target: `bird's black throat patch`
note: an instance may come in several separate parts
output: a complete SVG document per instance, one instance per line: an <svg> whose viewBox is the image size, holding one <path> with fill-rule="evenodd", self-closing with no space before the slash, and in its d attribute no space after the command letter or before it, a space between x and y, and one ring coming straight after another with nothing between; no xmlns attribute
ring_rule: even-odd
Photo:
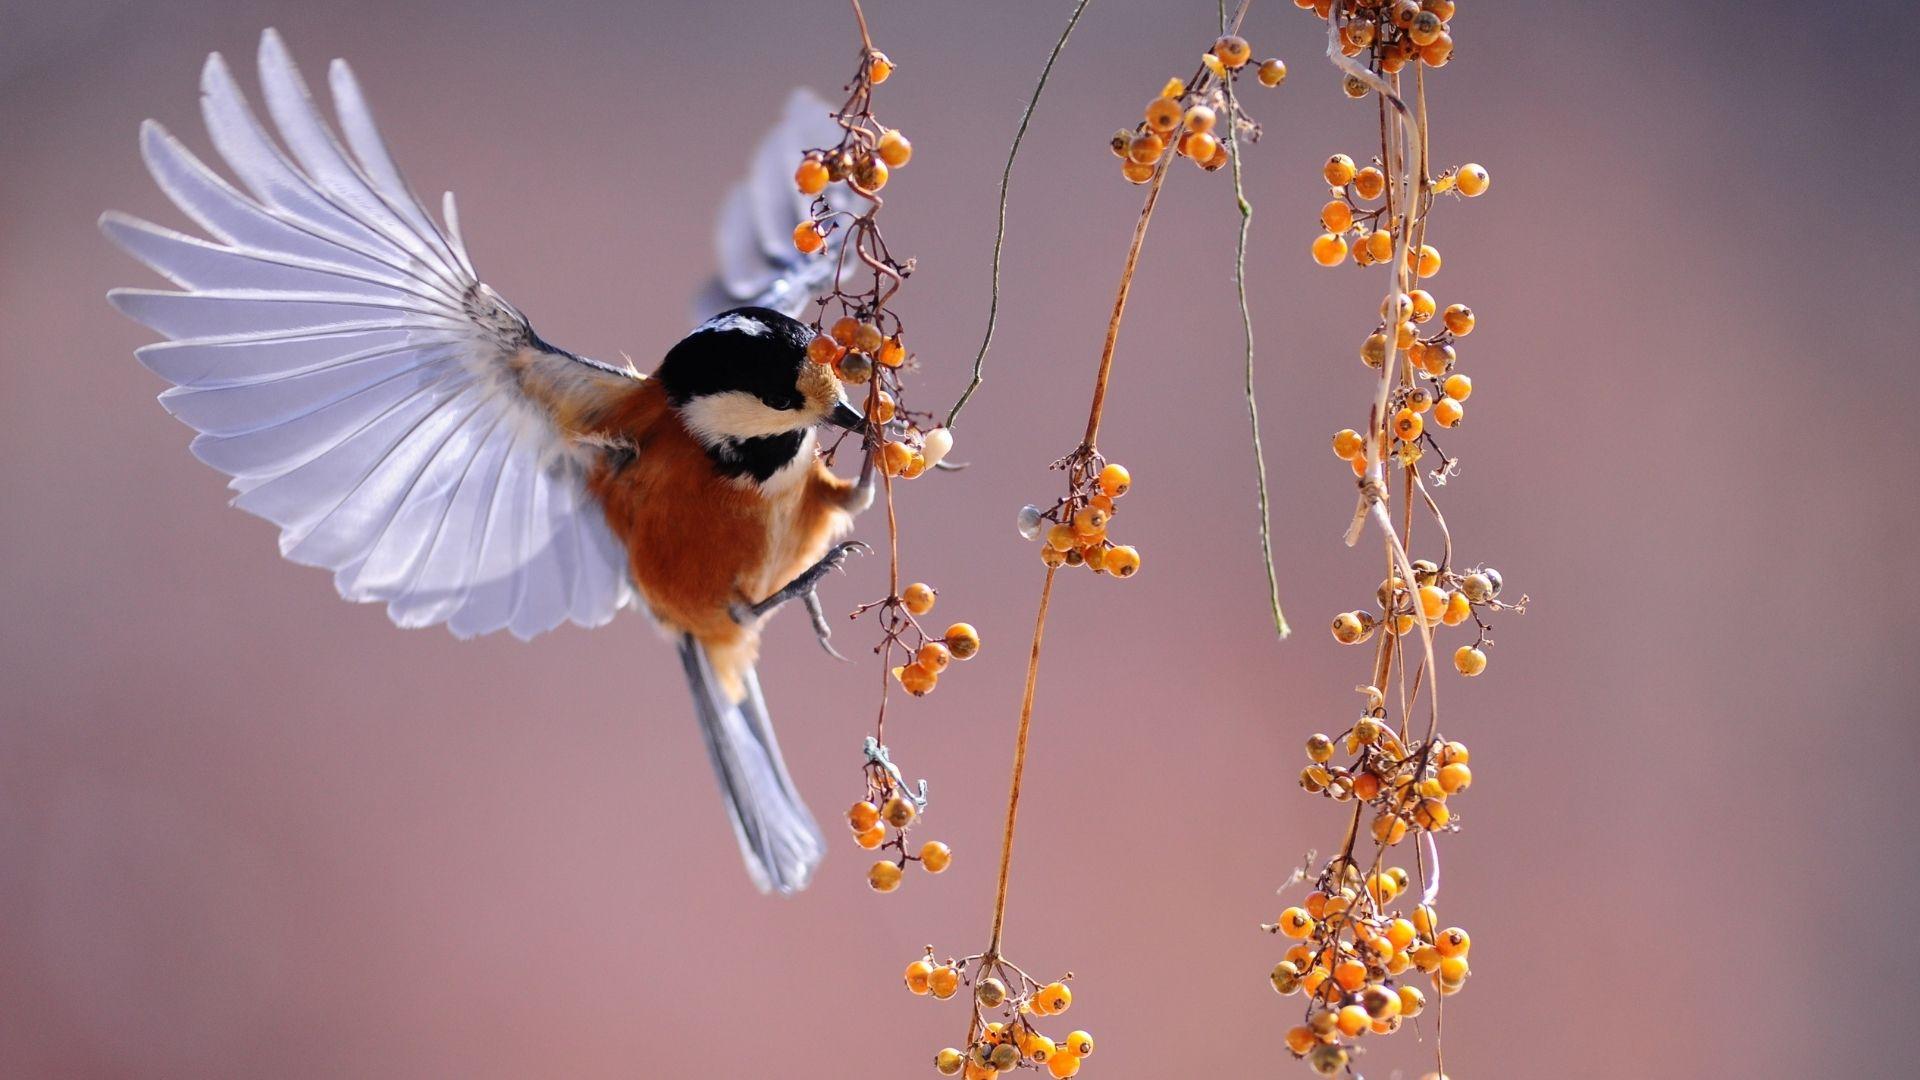
<svg viewBox="0 0 1920 1080"><path fill-rule="evenodd" d="M727 439L708 446L707 451L719 474L728 478L751 477L762 484L793 462L802 450L807 432L799 431L744 439Z"/></svg>

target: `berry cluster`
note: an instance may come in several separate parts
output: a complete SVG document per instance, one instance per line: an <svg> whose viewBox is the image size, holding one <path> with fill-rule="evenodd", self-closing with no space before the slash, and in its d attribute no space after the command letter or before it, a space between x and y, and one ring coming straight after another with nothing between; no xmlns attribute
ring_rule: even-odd
<svg viewBox="0 0 1920 1080"><path fill-rule="evenodd" d="M936 638L926 633L917 620L931 612L937 600L937 590L927 584L916 582L899 591L898 605L882 618L889 621L889 639L900 643L908 652L908 662L891 667L890 675L914 696L925 696L935 688L940 677L953 660L967 660L978 654L981 643L977 630L970 623L958 622L950 625L940 637ZM909 628L918 637L915 644L907 647L903 635ZM856 615L887 601L879 601L856 610ZM896 630L890 621L895 619L901 620Z"/></svg>
<svg viewBox="0 0 1920 1080"><path fill-rule="evenodd" d="M1064 980L1041 985L1004 959L977 956L939 961L930 946L925 956L908 964L904 983L912 993L944 1000L955 996L963 982L971 984L975 1011L966 1050L948 1046L935 1056L935 1068L944 1076L964 1075L965 1080L993 1080L998 1074L1020 1068L1043 1070L1054 1079L1077 1076L1083 1061L1094 1052L1093 1037L1079 1029L1058 1040L1040 1032L1033 1020L1063 1015L1072 1005L1073 993Z"/></svg>
<svg viewBox="0 0 1920 1080"><path fill-rule="evenodd" d="M943 873L952 863L952 850L943 842L929 839L920 846L917 855L908 853L908 833L927 808L924 780L917 791L908 788L900 773L875 738L867 739L867 796L850 807L846 818L858 846L869 851L893 848L897 855L880 859L869 868L868 883L876 892L889 893L899 888L908 862L918 862L929 874Z"/></svg>
<svg viewBox="0 0 1920 1080"><path fill-rule="evenodd" d="M980 650L980 636L970 624L957 621L936 638L917 621L933 610L937 591L922 582L902 587L893 482L918 478L939 465L953 448L953 436L931 413L907 409L902 374L915 363L903 342L904 324L888 304L913 271L913 260L899 261L891 254L878 224L882 188L912 157L912 144L900 131L880 125L872 111L873 91L894 73L894 62L872 46L863 11L854 1L862 41L859 62L844 104L832 115L842 134L835 146L805 150L793 176L799 192L813 197L808 218L794 227L793 244L805 255L824 253L835 230L845 230L830 292L820 299L808 352L809 361L829 367L843 383L864 388L866 469L876 469L883 479L889 546L889 586L887 596L854 609L852 619L875 611L882 638L874 648L884 673L874 734L866 740L866 793L847 816L858 843L869 851L891 846L898 855L874 863L867 876L872 889L884 893L897 890L908 862L917 861L930 872L944 871L952 856L945 845L932 840L910 855L905 832L925 807L924 781L919 793L908 793L882 742L890 687L896 682L917 698L931 692L952 660L970 658ZM825 196L829 186L843 185L866 202L864 211L842 209Z"/></svg>
<svg viewBox="0 0 1920 1080"><path fill-rule="evenodd" d="M1118 130L1110 141L1110 148L1121 161L1122 174L1133 184L1150 183L1169 147L1206 171L1219 171L1232 161L1228 141L1216 127L1223 118L1247 131L1250 138L1258 138L1258 127L1245 118L1232 99L1229 83L1251 64L1250 43L1236 34L1222 35L1202 58L1202 69L1192 80L1168 79L1157 97L1146 106L1143 119L1132 128ZM1252 68L1261 84L1271 89L1286 79L1286 65L1278 59L1267 59Z"/></svg>
<svg viewBox="0 0 1920 1080"><path fill-rule="evenodd" d="M1325 231L1314 239L1310 249L1314 262L1324 267L1334 267L1349 259L1354 266L1365 267L1392 260L1399 228L1390 203L1381 201L1386 193L1386 173L1377 159L1363 168L1345 153L1331 155L1321 170L1331 198L1321 209L1320 222ZM1471 199L1484 193L1490 185L1490 174L1481 165L1469 163L1435 178L1431 186L1434 193L1456 192ZM1423 243L1406 254L1408 268L1421 280L1437 275L1443 265L1439 250ZM1430 295L1423 317L1412 318L1421 309L1414 304L1421 292L1403 300L1398 323L1424 323L1435 315ZM1379 367L1378 353L1363 353L1371 366ZM1405 340L1398 347L1407 348Z"/></svg>
<svg viewBox="0 0 1920 1080"><path fill-rule="evenodd" d="M1442 270L1441 251L1427 240L1431 212L1443 194L1479 197L1491 184L1486 168L1471 163L1433 175L1429 160L1424 72L1445 65L1452 55L1453 0L1295 0L1327 21L1328 51L1350 97L1378 97L1381 147L1363 166L1344 153L1329 157L1321 174L1330 191L1310 253L1321 266L1380 266L1391 279L1375 325L1360 345L1361 360L1377 374L1365 427L1336 432L1332 450L1353 469L1361 497L1346 542L1355 544L1368 521L1377 525L1385 542L1386 572L1370 607L1335 615L1330 630L1341 644L1375 643L1364 715L1339 736L1313 735L1299 782L1307 792L1354 806L1343 845L1313 877L1313 893L1266 928L1298 941L1270 974L1275 990L1308 998L1304 1022L1285 1033L1288 1048L1323 1076L1348 1071L1362 1035L1390 1033L1428 1006L1410 971L1425 976L1442 1000L1462 988L1468 976L1468 934L1437 923L1439 837L1460 827L1451 801L1473 782L1467 747L1439 734L1434 631L1471 622L1479 634L1453 654L1454 669L1471 678L1486 670L1490 612L1524 610L1526 598L1507 604L1499 571L1455 563L1451 533L1426 483L1442 486L1457 468L1436 442L1436 431L1458 426L1475 385L1457 366L1457 343L1475 329L1475 313L1463 304L1441 305L1423 285ZM1430 511L1438 560L1410 558L1417 507ZM1355 854L1369 833L1375 846L1371 861ZM1411 860L1388 859L1411 836ZM1431 451L1440 463L1422 478L1421 461ZM1415 709L1427 713L1422 735L1411 726ZM1433 1034L1435 1058L1441 1055L1437 1022Z"/></svg>
<svg viewBox="0 0 1920 1080"><path fill-rule="evenodd" d="M1048 509L1029 504L1020 510L1016 525L1023 538L1030 540L1044 538L1040 556L1047 567L1082 566L1123 579L1137 573L1142 562L1138 549L1129 545L1117 545L1107 536L1110 523L1117 512L1116 501L1131 489L1131 474L1123 465L1101 462L1095 457L1065 459L1056 466L1069 469L1069 492Z"/></svg>
<svg viewBox="0 0 1920 1080"><path fill-rule="evenodd" d="M1341 613L1332 619L1331 632L1339 643L1353 646L1368 641L1378 627L1391 636L1405 636L1418 627L1456 626L1472 620L1480 632L1473 644L1460 646L1453 655L1457 672L1468 677L1480 675L1488 663L1483 647L1488 644L1490 627L1482 616L1487 612L1509 610L1524 613L1525 598L1511 605L1498 599L1504 584L1501 574L1490 566L1457 571L1420 558L1411 563L1415 586L1409 590L1403 577L1395 576L1381 582L1374 596L1380 615L1364 609ZM1359 437L1349 430L1336 435L1336 452L1340 451L1343 436Z"/></svg>

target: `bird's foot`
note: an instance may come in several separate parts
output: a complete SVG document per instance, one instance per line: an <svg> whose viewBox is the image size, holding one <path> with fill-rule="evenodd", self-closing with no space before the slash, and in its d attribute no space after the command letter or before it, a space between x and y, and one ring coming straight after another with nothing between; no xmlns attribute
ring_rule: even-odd
<svg viewBox="0 0 1920 1080"><path fill-rule="evenodd" d="M751 605L735 605L733 612L735 620L742 623L764 617L791 600L800 599L805 603L818 640L826 651L837 658L845 660L830 644L831 632L816 592L819 581L830 571L841 569L846 559L855 552L871 554L871 548L859 541L848 541L835 546L813 565L766 599Z"/></svg>

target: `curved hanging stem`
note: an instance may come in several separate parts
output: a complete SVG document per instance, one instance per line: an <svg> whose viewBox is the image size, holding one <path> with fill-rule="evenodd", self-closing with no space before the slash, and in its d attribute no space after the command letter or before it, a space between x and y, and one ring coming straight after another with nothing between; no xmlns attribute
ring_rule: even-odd
<svg viewBox="0 0 1920 1080"><path fill-rule="evenodd" d="M999 196L998 221L992 256L992 280L986 329L974 362L970 382L950 410L944 425L952 429L960 412L983 382L983 365L996 329L1000 295L1002 252L1006 231L1011 171L1038 102L1055 64L1090 0L1078 0L1066 26L1051 52L1023 113L1004 167Z"/></svg>

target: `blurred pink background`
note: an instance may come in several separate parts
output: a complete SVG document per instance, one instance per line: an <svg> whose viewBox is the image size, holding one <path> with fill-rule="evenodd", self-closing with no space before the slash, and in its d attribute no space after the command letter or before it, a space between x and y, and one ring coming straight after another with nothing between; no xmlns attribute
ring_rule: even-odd
<svg viewBox="0 0 1920 1080"><path fill-rule="evenodd" d="M931 1076L931 1054L964 1035L964 1009L908 996L899 971L927 943L960 954L983 946L1019 685L1040 567L1012 517L1058 486L1044 466L1075 443L1138 192L1118 179L1104 139L1211 39L1213 3L1095 3L1061 63L1016 174L1001 332L955 453L974 467L903 489L906 572L942 588L942 614L979 624L988 648L889 724L895 754L935 795L924 833L954 845L955 870L878 898L832 816L856 794L875 672L824 660L796 617L772 628L763 675L797 776L834 844L816 887L786 903L752 893L725 825L673 657L639 615L522 644L392 628L379 608L340 603L325 574L281 562L270 525L226 508L221 477L194 461L131 351L154 336L107 308L108 287L158 283L94 231L107 207L181 224L140 168L135 127L152 115L204 152L195 85L204 53L223 49L250 82L259 29L278 25L311 75L337 54L351 58L415 187L456 190L480 271L557 343L648 367L687 327L717 199L792 84L837 87L855 57L842 3L85 2L0 11L0 1001L0 1074L11 1076ZM1920 296L1896 254L1914 250L1915 88L1897 60L1861 55L1856 28L1911 14L1888 2L1829 18L1801 3L1556 3L1462 3L1455 63L1432 80L1436 158L1489 166L1491 194L1436 215L1440 303L1470 302L1482 326L1461 351L1476 384L1459 480L1442 494L1464 560L1496 564L1533 612L1502 620L1487 676L1443 683L1448 731L1472 744L1478 779L1447 852L1442 914L1474 932L1474 981L1446 1010L1447 1062L1453 1077L1904 1076L1916 1060L1915 854L1904 833L1917 744L1903 624L1912 606L1911 331ZM1367 154L1374 109L1342 99L1311 18L1276 0L1256 4L1247 34L1294 69L1285 88L1251 97L1267 136L1249 153L1254 292L1284 597L1300 633L1282 645L1266 630L1229 270L1235 218L1228 178L1178 171L1148 240L1101 445L1137 476L1117 530L1147 558L1137 580L1063 579L1048 640L1010 912L1009 952L1034 972L1076 972L1073 1022L1101 1040L1085 1077L1300 1075L1280 1039L1298 1008L1267 990L1277 887L1305 850L1337 844L1345 815L1294 787L1303 737L1348 722L1367 661L1328 638L1325 619L1371 597L1379 555L1338 545L1353 491L1326 438L1360 419L1370 376L1353 358L1379 283L1307 260L1328 153ZM902 64L878 104L917 149L889 192L888 238L921 264L902 301L927 369L915 384L926 406L952 400L983 329L994 198L1005 146L1067 3L868 3L878 44ZM1374 1080L1430 1068L1430 1040L1371 1040L1363 1068ZM871 559L825 590L836 611L885 591Z"/></svg>

